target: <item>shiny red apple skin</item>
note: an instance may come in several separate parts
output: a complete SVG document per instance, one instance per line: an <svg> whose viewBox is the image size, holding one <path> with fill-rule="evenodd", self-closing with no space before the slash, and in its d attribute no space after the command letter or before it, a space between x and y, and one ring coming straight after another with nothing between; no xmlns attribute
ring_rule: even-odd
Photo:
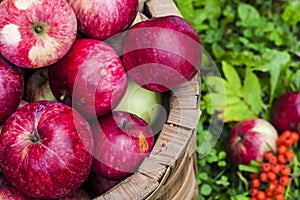
<svg viewBox="0 0 300 200"><path fill-rule="evenodd" d="M4 0L0 5L0 11L1 15L0 22L0 51L2 55L15 65L26 68L37 68L46 66L54 63L64 56L70 48L76 37L77 31L77 22L75 14L70 5L64 0L57 0L53 1L45 0L30 0L26 1L12 0Z"/></svg>
<svg viewBox="0 0 300 200"><path fill-rule="evenodd" d="M16 110L21 101L23 93L24 93L24 83L23 76L21 72L18 68L14 66L5 59L0 55L0 89L1 87L0 94L0 125L4 124L5 120Z"/></svg>
<svg viewBox="0 0 300 200"><path fill-rule="evenodd" d="M147 157L151 151L154 144L154 136L152 130L145 121L133 114L120 111L115 111L110 114L100 118L91 125L94 137L95 147L92 171L97 174L107 179L114 180L122 180L124 179L136 171L138 167L145 157Z"/></svg>
<svg viewBox="0 0 300 200"><path fill-rule="evenodd" d="M2 129L0 136L0 166L4 175L13 186L23 193L33 198L59 198L69 194L79 188L87 178L91 170L93 149L93 138L90 126L87 122L80 114L70 107L61 103L50 101L40 101L27 104L20 108L8 118Z"/></svg>
<svg viewBox="0 0 300 200"><path fill-rule="evenodd" d="M272 123L278 131L280 133L286 130L296 131L300 134L300 91L291 91L282 95L277 99L275 101L272 106L271 113L271 121Z"/></svg>
<svg viewBox="0 0 300 200"><path fill-rule="evenodd" d="M83 32L87 36L104 40L121 32L129 27L133 22L137 14L138 10L138 0L91 0L87 1L81 0L67 0L72 7L77 17L79 25L79 30Z"/></svg>
<svg viewBox="0 0 300 200"><path fill-rule="evenodd" d="M271 150L276 150L276 141L278 137L278 133L271 123L265 120L257 118L252 118L254 119L249 119L243 120L234 125L234 126L231 130L229 137L228 146L228 150L230 154L232 160L236 165L240 164L249 165L252 160L260 162L262 161L264 152Z"/></svg>
<svg viewBox="0 0 300 200"><path fill-rule="evenodd" d="M33 199L25 195L18 190L12 186L8 184L2 187L0 187L0 199L7 200L31 200Z"/></svg>
<svg viewBox="0 0 300 200"><path fill-rule="evenodd" d="M75 41L74 45L63 59L49 68L49 80L51 89L54 95L58 100L74 107L87 118L95 118L106 114L116 107L125 93L127 86L127 76L121 60L112 47L101 41L94 39L79 39Z"/></svg>
<svg viewBox="0 0 300 200"><path fill-rule="evenodd" d="M194 77L197 72L199 71L202 57L202 52L201 43L198 34L188 22L182 18L177 16L166 16L164 17L159 17L140 22L134 25L126 32L123 43L122 55L122 59L129 76L139 85L155 92L164 92L172 89Z"/></svg>

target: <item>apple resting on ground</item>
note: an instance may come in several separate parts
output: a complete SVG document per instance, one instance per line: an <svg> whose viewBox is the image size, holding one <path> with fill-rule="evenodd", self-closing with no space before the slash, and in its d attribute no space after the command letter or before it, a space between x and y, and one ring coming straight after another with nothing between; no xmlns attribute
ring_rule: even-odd
<svg viewBox="0 0 300 200"><path fill-rule="evenodd" d="M288 92L282 95L276 100L272 106L271 113L271 121L275 127L278 131L280 133L286 130L296 131L300 134L300 91L291 91L293 92Z"/></svg>
<svg viewBox="0 0 300 200"><path fill-rule="evenodd" d="M28 102L33 102L43 100L47 100L56 101L56 99L53 94L51 90L48 77L48 73L49 69L48 67L43 67L45 68L41 68L36 71L29 77L25 86L25 90L24 97Z"/></svg>
<svg viewBox="0 0 300 200"><path fill-rule="evenodd" d="M255 118L253 119L248 119L241 121L234 125L230 133L229 140L229 152L233 161L236 165L241 164L250 165L251 160L258 161L258 162L262 161L264 152L272 149L276 151L276 142L278 135L276 130L268 121L261 119Z"/></svg>
<svg viewBox="0 0 300 200"><path fill-rule="evenodd" d="M81 0L68 0L74 11L78 20L79 26L79 30L85 34L91 37L100 39L104 40L112 36L121 32L126 29L131 25L135 18L137 14L138 10L138 0L91 0L87 1Z"/></svg>
<svg viewBox="0 0 300 200"><path fill-rule="evenodd" d="M13 66L0 55L0 87L1 88L0 93L0 125L4 124L5 120L16 110L21 101L24 90L24 82L21 71L16 67Z"/></svg>
<svg viewBox="0 0 300 200"><path fill-rule="evenodd" d="M94 136L95 147L92 171L101 176L107 179L114 180L123 180L134 172L135 172L139 165L143 160L151 151L154 144L154 136L150 127L145 121L135 115L125 112L117 111L98 119L98 121L94 121L91 126Z"/></svg>
<svg viewBox="0 0 300 200"><path fill-rule="evenodd" d="M173 16L166 16L152 19L137 23L130 28L125 35L123 44L122 57L125 67L129 75L136 83L145 88L157 92L164 92L170 90L191 79L199 70L201 62L202 50L199 37L197 33L189 23L181 17Z"/></svg>
<svg viewBox="0 0 300 200"><path fill-rule="evenodd" d="M113 49L107 44L101 41L94 39L78 39L68 53L58 62L50 67L49 72L49 80L51 89L54 95L58 100L74 107L87 118L95 118L111 112L111 110L117 106L126 91L127 85L127 77L122 63L119 57Z"/></svg>
<svg viewBox="0 0 300 200"><path fill-rule="evenodd" d="M34 198L59 198L69 194L79 188L87 178L90 172L93 158L93 138L90 126L84 118L76 111L70 107L61 103L50 101L40 101L27 104L20 108L8 118L3 127L0 136L0 166L4 175L12 185L25 194Z"/></svg>
<svg viewBox="0 0 300 200"><path fill-rule="evenodd" d="M145 121L152 127L155 134L160 131L167 118L167 112L163 106L163 102L164 94L158 92L154 92L143 88L138 85L129 78L128 79L128 84L127 89L125 94L118 105L113 111L123 111L131 113L136 115L141 118Z"/></svg>
<svg viewBox="0 0 300 200"><path fill-rule="evenodd" d="M0 51L2 55L15 65L26 68L36 68L46 66L54 63L66 54L72 45L76 37L77 31L77 23L75 14L69 4L64 0L57 0L53 1L45 0L30 0L26 1L14 0L6 0L0 3L0 11L1 15L0 22Z"/></svg>

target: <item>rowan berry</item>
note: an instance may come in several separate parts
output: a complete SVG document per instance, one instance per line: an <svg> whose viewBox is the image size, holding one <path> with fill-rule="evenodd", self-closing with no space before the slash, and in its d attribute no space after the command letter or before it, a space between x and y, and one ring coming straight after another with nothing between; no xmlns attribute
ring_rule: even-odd
<svg viewBox="0 0 300 200"><path fill-rule="evenodd" d="M268 182L268 177L267 172L261 172L259 176L260 181L264 183Z"/></svg>
<svg viewBox="0 0 300 200"><path fill-rule="evenodd" d="M285 189L284 186L283 186L279 184L280 185L275 185L274 192L277 194L283 194Z"/></svg>
<svg viewBox="0 0 300 200"><path fill-rule="evenodd" d="M291 172L291 170L289 166L284 165L280 167L280 171L281 175L283 175L288 176Z"/></svg>
<svg viewBox="0 0 300 200"><path fill-rule="evenodd" d="M280 172L280 164L276 163L274 164L272 164L271 167L271 171L277 174L278 173Z"/></svg>
<svg viewBox="0 0 300 200"><path fill-rule="evenodd" d="M270 170L271 168L271 164L269 163L261 163L260 166L260 171L265 172L271 171Z"/></svg>
<svg viewBox="0 0 300 200"><path fill-rule="evenodd" d="M250 196L253 197L257 195L258 191L258 189L256 188L251 188L250 191Z"/></svg>
<svg viewBox="0 0 300 200"><path fill-rule="evenodd" d="M282 194L276 194L274 198L276 199L274 200L284 200L284 195Z"/></svg>
<svg viewBox="0 0 300 200"><path fill-rule="evenodd" d="M279 154L277 157L277 161L280 163L285 164L287 162L287 158L286 158L285 154Z"/></svg>
<svg viewBox="0 0 300 200"><path fill-rule="evenodd" d="M292 161L294 158L294 152L291 150L289 150L284 154L287 161Z"/></svg>
<svg viewBox="0 0 300 200"><path fill-rule="evenodd" d="M276 173L275 173L271 171L270 171L268 172L267 173L268 179L271 181L275 180L277 177Z"/></svg>
<svg viewBox="0 0 300 200"><path fill-rule="evenodd" d="M274 193L274 189L270 188L267 188L266 191L266 196L268 197L272 197Z"/></svg>
<svg viewBox="0 0 300 200"><path fill-rule="evenodd" d="M266 193L263 191L258 191L257 195L256 196L258 200L265 200L266 196Z"/></svg>
<svg viewBox="0 0 300 200"><path fill-rule="evenodd" d="M270 157L268 161L270 161L268 162L272 164L277 163L277 157L274 155Z"/></svg>
<svg viewBox="0 0 300 200"><path fill-rule="evenodd" d="M252 188L258 188L260 185L260 180L257 178L256 178L252 180L251 183Z"/></svg>
<svg viewBox="0 0 300 200"><path fill-rule="evenodd" d="M273 152L272 151L268 151L264 153L264 158L268 161L269 161L271 157L275 156Z"/></svg>
<svg viewBox="0 0 300 200"><path fill-rule="evenodd" d="M283 186L288 186L290 182L290 178L287 176L281 176L279 179L279 183Z"/></svg>
<svg viewBox="0 0 300 200"><path fill-rule="evenodd" d="M292 132L291 137L295 144L299 139L299 134L296 132Z"/></svg>
<svg viewBox="0 0 300 200"><path fill-rule="evenodd" d="M287 146L283 145L279 145L278 149L277 147L277 151L279 154L283 154L288 150Z"/></svg>

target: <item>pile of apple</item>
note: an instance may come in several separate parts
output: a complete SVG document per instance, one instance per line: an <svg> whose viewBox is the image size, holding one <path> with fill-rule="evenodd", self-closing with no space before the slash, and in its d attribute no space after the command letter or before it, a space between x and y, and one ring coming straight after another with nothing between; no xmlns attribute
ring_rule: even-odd
<svg viewBox="0 0 300 200"><path fill-rule="evenodd" d="M2 0L0 4L0 120L1 131L0 136L0 160L1 176L0 199L80 199L79 195L90 196L80 190L86 184L91 184L94 190L92 196L102 193L134 173L144 158L149 155L155 142L155 133L153 123L154 114L147 109L162 110L159 108L152 108L153 105L162 103L162 95L191 79L199 70L202 52L199 37L190 24L180 17L168 16L151 19L132 25L138 13L138 0L23 0ZM107 41L119 41L120 53ZM156 117L161 117L162 113L157 111Z"/></svg>

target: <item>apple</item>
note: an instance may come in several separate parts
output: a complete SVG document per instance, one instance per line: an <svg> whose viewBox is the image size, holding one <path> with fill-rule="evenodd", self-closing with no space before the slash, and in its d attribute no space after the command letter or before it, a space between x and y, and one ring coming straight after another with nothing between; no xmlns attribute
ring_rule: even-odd
<svg viewBox="0 0 300 200"><path fill-rule="evenodd" d="M275 128L267 121L263 119L255 118L243 120L234 125L230 132L228 144L229 150L230 155L232 160L236 165L240 164L249 165L252 160L260 162L262 161L264 152L271 150L276 151L276 141L278 137L278 134Z"/></svg>
<svg viewBox="0 0 300 200"><path fill-rule="evenodd" d="M48 74L49 68L50 67L43 67L45 68L40 68L31 75L26 82L24 96L25 100L29 102L33 102L43 100L47 100L56 101L56 99L53 94L50 87Z"/></svg>
<svg viewBox="0 0 300 200"><path fill-rule="evenodd" d="M108 38L121 32L129 27L133 22L137 14L138 10L138 0L91 0L87 1L83 0L67 0L72 7L77 17L79 25L79 30L83 32L87 36L104 40Z"/></svg>
<svg viewBox="0 0 300 200"><path fill-rule="evenodd" d="M0 5L0 11L1 15L0 22L0 51L2 55L15 65L25 68L37 68L46 66L54 63L66 54L72 45L76 37L77 31L77 22L75 14L70 5L64 0L55 0L51 1L47 0L30 0L26 1L14 0L4 0Z"/></svg>
<svg viewBox="0 0 300 200"><path fill-rule="evenodd" d="M290 91L280 96L274 102L271 109L271 121L272 123L278 131L280 133L286 130L296 131L300 134L300 91Z"/></svg>
<svg viewBox="0 0 300 200"><path fill-rule="evenodd" d="M40 101L29 103L20 108L8 118L3 127L0 136L0 166L3 173L10 183L21 192L33 198L61 198L73 192L81 186L87 178L91 170L94 146L93 137L90 126L84 118L76 111L70 107L62 103L51 101Z"/></svg>
<svg viewBox="0 0 300 200"><path fill-rule="evenodd" d="M8 184L2 187L0 187L0 199L7 200L31 200L33 199L25 195L18 190L12 186Z"/></svg>
<svg viewBox="0 0 300 200"><path fill-rule="evenodd" d="M131 113L136 115L141 118L146 122L152 127L155 133L161 130L162 126L167 118L167 112L164 106L164 98L165 98L163 93L155 92L146 89L140 86L134 82L128 77L128 84L127 89L125 94L118 105L113 111L123 111Z"/></svg>
<svg viewBox="0 0 300 200"><path fill-rule="evenodd" d="M92 171L90 175L89 182L92 189L94 195L95 194L97 196L101 195L105 193L121 182L122 181L114 180L110 180L103 177L97 174Z"/></svg>
<svg viewBox="0 0 300 200"><path fill-rule="evenodd" d="M70 194L65 197L63 197L56 200L92 200L92 198L90 194L85 190L82 188L80 188L74 192Z"/></svg>
<svg viewBox="0 0 300 200"><path fill-rule="evenodd" d="M146 122L137 116L128 112L116 111L91 122L92 131L94 136L95 147L92 168L93 172L107 179L119 181L124 179L136 171L138 167L145 157L147 157L151 151L154 144L154 136L152 130Z"/></svg>
<svg viewBox="0 0 300 200"><path fill-rule="evenodd" d="M15 66L14 66L6 60L0 55L0 89L1 87L0 94L0 125L4 124L5 120L16 110L20 102L21 102L22 96L24 92L24 82L23 77L21 71Z"/></svg>
<svg viewBox="0 0 300 200"><path fill-rule="evenodd" d="M58 100L74 107L87 118L95 118L106 114L116 107L125 93L127 86L127 76L121 60L111 46L99 40L87 38L88 39L80 39L76 40L73 46L67 54L61 60L50 67L49 72L49 80L51 89L54 95Z"/></svg>
<svg viewBox="0 0 300 200"><path fill-rule="evenodd" d="M157 92L164 92L173 89L179 85L193 78L200 68L202 53L201 43L197 33L189 23L183 18L176 16L166 16L155 18L140 22L132 26L125 34L123 42L122 57L124 65L129 75L136 83L145 88Z"/></svg>

